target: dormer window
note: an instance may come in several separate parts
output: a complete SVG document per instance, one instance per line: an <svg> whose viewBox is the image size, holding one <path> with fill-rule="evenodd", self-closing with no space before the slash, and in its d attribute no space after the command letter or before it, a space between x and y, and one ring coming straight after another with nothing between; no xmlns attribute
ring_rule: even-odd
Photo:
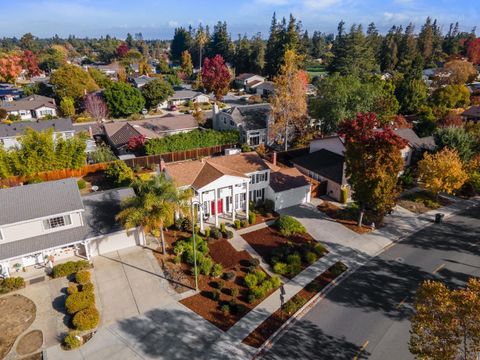
<svg viewBox="0 0 480 360"><path fill-rule="evenodd" d="M63 215L65 216L54 217L44 220L43 221L44 229L49 230L47 229L52 229L69 225L71 225L71 219L70 215Z"/></svg>

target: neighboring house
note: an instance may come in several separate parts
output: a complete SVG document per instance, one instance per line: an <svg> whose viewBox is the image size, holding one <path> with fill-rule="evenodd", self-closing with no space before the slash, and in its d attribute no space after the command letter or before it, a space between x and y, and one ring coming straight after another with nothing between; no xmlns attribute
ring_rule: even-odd
<svg viewBox="0 0 480 360"><path fill-rule="evenodd" d="M256 94L261 96L265 98L269 98L269 97L274 95L275 91L274 83L270 81L265 81L264 83L260 84L255 88Z"/></svg>
<svg viewBox="0 0 480 360"><path fill-rule="evenodd" d="M101 64L85 65L84 67L86 71L90 67L92 67L97 69L106 75L111 79L113 80L117 80L119 72L123 70L123 67L119 64L115 62L114 63L106 64Z"/></svg>
<svg viewBox="0 0 480 360"><path fill-rule="evenodd" d="M61 119L46 120L28 121L24 122L0 123L0 145L7 149L18 147L21 147L17 138L24 134L26 129L30 128L38 132L44 131L49 129L53 129L53 136L54 140L60 138L68 139L74 136L75 132L70 118L59 118Z"/></svg>
<svg viewBox="0 0 480 360"><path fill-rule="evenodd" d="M197 103L209 103L210 99L207 95L197 91L189 90L176 90L173 95L169 97L167 101L160 106L164 108L172 106L185 105L190 102Z"/></svg>
<svg viewBox="0 0 480 360"><path fill-rule="evenodd" d="M480 106L471 106L471 107L462 113L461 115L464 120L465 121L469 122L470 121L475 122L479 122L480 120Z"/></svg>
<svg viewBox="0 0 480 360"><path fill-rule="evenodd" d="M303 174L309 178L313 186L312 191L312 195L317 197L327 195L335 200L339 201L341 197L341 189L348 186L347 180L345 174L345 160L344 156L323 148L291 160L294 166Z"/></svg>
<svg viewBox="0 0 480 360"><path fill-rule="evenodd" d="M171 115L134 121L116 121L103 124L104 131L108 142L116 150L118 154L123 155L129 152L128 143L130 139L142 136L147 140L162 137L179 133L192 131L198 128L198 123L191 114L175 116Z"/></svg>
<svg viewBox="0 0 480 360"><path fill-rule="evenodd" d="M98 150L97 145L97 140L103 143L104 137L104 130L102 126L97 122L88 122L84 123L74 123L73 126L75 134L79 134L83 133L88 135L88 138L86 140L86 147L85 152L90 153Z"/></svg>
<svg viewBox="0 0 480 360"><path fill-rule="evenodd" d="M404 161L405 167L410 166L413 161L420 159L425 151L431 151L435 149L436 145L433 137L432 136L420 138L412 129L406 128L402 128L398 129L394 129L394 133L403 139L408 143L406 147L401 150L401 154Z"/></svg>
<svg viewBox="0 0 480 360"><path fill-rule="evenodd" d="M259 75L257 75L249 73L244 73L239 75L234 79L234 83L235 87L239 89L243 89L247 92L252 93L256 92L256 87L257 87L265 82L265 78Z"/></svg>
<svg viewBox="0 0 480 360"><path fill-rule="evenodd" d="M21 120L30 120L39 119L43 118L47 116L57 116L57 108L54 99L38 95L32 95L18 100L12 101L7 101L0 104L0 107L6 110L9 115L19 116Z"/></svg>
<svg viewBox="0 0 480 360"><path fill-rule="evenodd" d="M217 105L214 105L214 113L213 128L220 131L235 130L239 131L241 142L253 147L263 144L267 145L270 141L269 136L269 129L273 121L272 109L270 104L256 104L252 105L235 106L218 112Z"/></svg>
<svg viewBox="0 0 480 360"><path fill-rule="evenodd" d="M218 227L220 217L233 221L240 215L248 218L249 202L261 203L271 195L271 198L281 204L293 206L303 203L306 199L304 191L297 192L295 198L288 191L288 186L279 186L275 185L269 190L271 170L265 161L255 152L250 152L223 156L200 160L169 164L164 167L165 175L174 181L177 186L184 189L191 188L194 192L194 200L199 203L199 214L201 230L203 230L206 221L212 222ZM297 188L299 183L295 182L289 185Z"/></svg>
<svg viewBox="0 0 480 360"><path fill-rule="evenodd" d="M11 84L5 83L0 83L0 102L6 101L8 102L20 99L23 95L23 89L16 87ZM0 106L1 108L1 103Z"/></svg>
<svg viewBox="0 0 480 360"><path fill-rule="evenodd" d="M142 88L143 86L156 79L157 78L146 76L148 75L140 75L142 76L132 78L132 81L136 88Z"/></svg>
<svg viewBox="0 0 480 360"><path fill-rule="evenodd" d="M272 200L274 203L274 210L276 211L296 205L310 202L311 198L311 184L301 172L296 168L280 168L276 171L271 172L270 182L266 192L266 198Z"/></svg>
<svg viewBox="0 0 480 360"><path fill-rule="evenodd" d="M75 178L15 187L0 190L0 267L4 276L13 275L22 268L33 266L44 266L49 267L57 261L74 256L90 259L94 256L145 243L143 233L137 228L126 231L114 219L120 208L121 200L134 195L133 189L125 188L96 193L81 198Z"/></svg>

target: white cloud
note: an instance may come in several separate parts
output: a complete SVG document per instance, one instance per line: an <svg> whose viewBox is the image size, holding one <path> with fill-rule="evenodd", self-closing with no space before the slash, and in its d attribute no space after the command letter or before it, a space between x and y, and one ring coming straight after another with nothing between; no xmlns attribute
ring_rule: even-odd
<svg viewBox="0 0 480 360"><path fill-rule="evenodd" d="M177 21L171 20L168 23L168 27L170 28L174 28L178 27L179 23Z"/></svg>

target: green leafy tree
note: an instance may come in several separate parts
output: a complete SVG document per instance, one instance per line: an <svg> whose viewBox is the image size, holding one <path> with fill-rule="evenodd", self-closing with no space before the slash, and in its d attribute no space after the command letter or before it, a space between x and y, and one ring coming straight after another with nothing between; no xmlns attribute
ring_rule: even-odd
<svg viewBox="0 0 480 360"><path fill-rule="evenodd" d="M168 179L162 174L147 181L138 180L132 184L137 196L125 199L122 205L123 210L116 217L118 221L122 223L125 229L141 226L146 232L160 230L163 254L166 250L163 229L174 224L174 219L175 213L180 214L189 214L190 200L192 195L190 190L179 190L172 181Z"/></svg>
<svg viewBox="0 0 480 360"><path fill-rule="evenodd" d="M92 67L88 68L88 72L93 79L100 88L104 89L111 85L113 82L108 76L101 71L96 68Z"/></svg>
<svg viewBox="0 0 480 360"><path fill-rule="evenodd" d="M39 68L45 72L49 73L53 70L58 69L65 65L66 65L66 56L65 52L60 50L60 49L55 47L51 47L42 53L39 58Z"/></svg>
<svg viewBox="0 0 480 360"><path fill-rule="evenodd" d="M431 101L433 104L439 107L445 107L449 109L459 108L463 108L467 107L470 103L470 93L468 89L465 85L448 85L443 87L436 89L432 96Z"/></svg>
<svg viewBox="0 0 480 360"><path fill-rule="evenodd" d="M456 150L462 161L465 162L469 161L474 155L476 151L478 145L475 136L468 132L462 127L447 127L445 128L439 128L435 131L434 135L435 141L439 149L448 148Z"/></svg>
<svg viewBox="0 0 480 360"><path fill-rule="evenodd" d="M345 137L346 176L353 191L352 197L360 207L358 226L362 226L363 216L366 209L372 209L381 220L385 214L394 207L399 192L397 182L398 173L402 170L404 163L400 151L406 146L406 142L395 134L391 128L384 126L382 131L378 131L380 124L374 112L373 113L359 114L353 120L346 120L341 123L338 133Z"/></svg>
<svg viewBox="0 0 480 360"><path fill-rule="evenodd" d="M115 117L122 117L141 112L145 105L145 100L139 90L125 83L117 82L108 87L104 92L104 96L107 103L110 114Z"/></svg>
<svg viewBox="0 0 480 360"><path fill-rule="evenodd" d="M74 99L70 97L66 97L61 99L60 104L60 108L62 115L67 117L71 117L75 115L75 106Z"/></svg>
<svg viewBox="0 0 480 360"><path fill-rule="evenodd" d="M185 28L181 27L175 29L174 36L170 48L171 57L173 62L179 63L181 60L181 55L184 51L189 49L191 45L192 40L191 35Z"/></svg>
<svg viewBox="0 0 480 360"><path fill-rule="evenodd" d="M418 112L421 106L425 104L428 97L428 89L423 80L421 79L413 78L406 76L400 83L395 92L397 98L400 104L400 107L402 114L413 114Z"/></svg>
<svg viewBox="0 0 480 360"><path fill-rule="evenodd" d="M186 50L182 52L181 60L181 64L182 72L187 76L185 77L189 78L192 76L193 72L193 68L192 59L189 51L187 50Z"/></svg>
<svg viewBox="0 0 480 360"><path fill-rule="evenodd" d="M105 172L105 177L112 183L117 186L129 186L132 182L134 178L134 173L132 169L126 165L124 161L117 160L109 164Z"/></svg>
<svg viewBox="0 0 480 360"><path fill-rule="evenodd" d="M168 97L173 95L174 91L171 85L167 82L160 79L156 79L144 85L141 89L141 92L145 100L147 107L151 109L158 107L158 105L162 103L168 99Z"/></svg>
<svg viewBox="0 0 480 360"><path fill-rule="evenodd" d="M69 97L77 101L81 101L86 93L93 92L99 89L98 86L89 74L89 73L77 66L71 65L65 65L57 70L51 75L50 82L54 87L55 94L61 98Z"/></svg>

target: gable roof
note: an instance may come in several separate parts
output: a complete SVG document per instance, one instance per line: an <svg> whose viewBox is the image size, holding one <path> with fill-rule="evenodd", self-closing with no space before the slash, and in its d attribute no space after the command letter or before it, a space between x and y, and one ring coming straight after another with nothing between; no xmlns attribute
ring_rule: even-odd
<svg viewBox="0 0 480 360"><path fill-rule="evenodd" d="M271 173L270 180L270 186L276 193L300 187L309 186L310 184L305 177L300 172L297 168L282 168L277 171Z"/></svg>
<svg viewBox="0 0 480 360"><path fill-rule="evenodd" d="M167 164L166 169L168 174L175 182L177 186L191 186L197 190L225 175L240 177L248 177L248 173L265 170L269 169L266 163L254 152L233 155L221 156L208 159L204 161L190 161L172 164Z"/></svg>
<svg viewBox="0 0 480 360"><path fill-rule="evenodd" d="M208 96L204 94L203 93L191 90L176 90L173 95L168 98L168 100L189 100L199 96L202 95Z"/></svg>
<svg viewBox="0 0 480 360"><path fill-rule="evenodd" d="M243 74L239 74L235 79L235 80L244 81L252 77L256 76L255 74L249 73L241 73Z"/></svg>
<svg viewBox="0 0 480 360"><path fill-rule="evenodd" d="M48 216L52 215L84 209L80 196L76 180L72 178L14 187L0 190L0 225L4 225Z"/></svg>
<svg viewBox="0 0 480 360"><path fill-rule="evenodd" d="M46 120L28 121L14 122L10 124L0 123L0 138L16 137L24 134L24 133L27 128L31 128L38 132L43 131L49 129L53 129L54 132L69 132L74 130L71 118L60 118L58 119Z"/></svg>
<svg viewBox="0 0 480 360"><path fill-rule="evenodd" d="M41 107L46 107L56 109L55 99L39 95L32 95L15 101L7 102L3 102L0 106L9 112L13 111L28 110L28 111L37 109Z"/></svg>
<svg viewBox="0 0 480 360"><path fill-rule="evenodd" d="M394 133L403 139L407 141L410 146L416 149L432 149L435 147L435 143L432 137L428 137L420 138L412 129L408 128L401 128L399 129L393 129Z"/></svg>
<svg viewBox="0 0 480 360"><path fill-rule="evenodd" d="M255 104L251 105L235 106L231 108L223 110L225 112L229 114L234 122L243 126L244 129L248 130L252 130L263 129L267 127L271 119L272 113L272 108L270 104L266 103L264 104Z"/></svg>
<svg viewBox="0 0 480 360"><path fill-rule="evenodd" d="M325 149L319 150L292 160L292 163L313 172L331 180L338 184L342 184L344 168L344 156L337 154Z"/></svg>
<svg viewBox="0 0 480 360"><path fill-rule="evenodd" d="M465 111L461 114L464 117L480 119L480 106L471 106L470 108Z"/></svg>

